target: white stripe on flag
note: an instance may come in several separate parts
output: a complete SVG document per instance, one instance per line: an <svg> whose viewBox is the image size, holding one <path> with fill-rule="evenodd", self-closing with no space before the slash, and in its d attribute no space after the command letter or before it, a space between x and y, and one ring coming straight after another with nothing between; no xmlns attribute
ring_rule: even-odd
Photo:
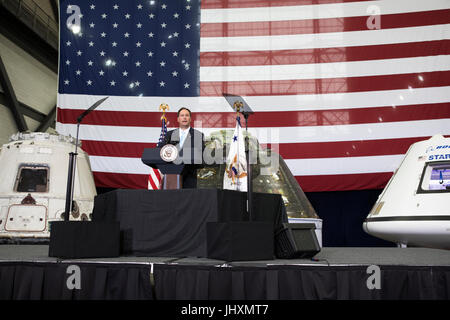
<svg viewBox="0 0 450 320"><path fill-rule="evenodd" d="M412 58L392 59L330 63L282 65L248 66L204 67L200 68L200 77L202 81L251 81L274 80L318 79L367 76L373 76L389 74L396 74L417 73L450 70L450 55L443 55L441 56L417 57Z"/></svg>
<svg viewBox="0 0 450 320"><path fill-rule="evenodd" d="M438 134L446 135L450 134L450 119L435 119L431 120L427 120L396 122L385 122L365 124L322 126L284 127L260 128L249 128L249 132L258 139L260 144L273 143L323 142L342 141L352 141L414 137L431 136ZM149 143L149 137L157 137L159 133L160 129L156 127L149 128L145 127L132 127L114 126L81 125L79 135L81 140L113 141L122 142L134 142ZM76 135L76 124L63 125L57 123L56 129L59 133L74 136ZM221 130L231 130L231 128L197 128L207 136L214 132Z"/></svg>
<svg viewBox="0 0 450 320"><path fill-rule="evenodd" d="M201 23L216 23L270 21L308 20L311 19L322 19L343 17L366 16L370 15L369 7L375 7L380 9L380 14L390 14L416 12L432 10L447 9L450 5L448 0L384 0L380 1L356 2L345 3L325 4L290 6L277 6L275 1L274 6L270 7L240 8L218 9L202 9L201 14Z"/></svg>
<svg viewBox="0 0 450 320"><path fill-rule="evenodd" d="M200 52L218 52L251 51L283 50L302 49L311 49L360 46L403 43L450 39L450 24L402 28L358 31L310 34L248 37L211 37L201 38L200 47Z"/></svg>
<svg viewBox="0 0 450 320"><path fill-rule="evenodd" d="M404 156L405 155L388 155L384 156L358 157L327 158L311 159L286 159L285 161L294 176L303 175L317 175L340 174L348 174L376 172L392 172L397 168ZM90 158L92 169L95 172L125 173L134 174L149 174L149 167L143 164L140 158L116 157L92 156Z"/></svg>
<svg viewBox="0 0 450 320"><path fill-rule="evenodd" d="M243 97L255 112L276 111L294 111L367 108L385 106L393 106L439 103L444 103L450 101L450 86L407 89L363 92L295 95L269 96L253 96ZM185 97L181 98L171 97L132 97L112 96L95 110L122 111L133 111L152 112L159 114L152 106L160 104L162 100L174 110L187 105L192 112L234 112L223 97ZM58 94L58 108L65 109L84 110L98 100L100 96Z"/></svg>
<svg viewBox="0 0 450 320"><path fill-rule="evenodd" d="M396 170L404 157L404 155L386 155L384 156L356 157L330 158L322 159L285 159L286 163L294 176L322 175L343 174L375 173L380 172L392 172Z"/></svg>

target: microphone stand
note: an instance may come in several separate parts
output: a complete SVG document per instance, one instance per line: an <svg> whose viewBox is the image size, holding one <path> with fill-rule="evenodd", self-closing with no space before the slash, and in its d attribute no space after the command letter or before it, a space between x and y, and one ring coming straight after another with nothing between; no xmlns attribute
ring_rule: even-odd
<svg viewBox="0 0 450 320"><path fill-rule="evenodd" d="M75 148L75 152L69 153L69 160L68 177L66 193L66 199L64 217L64 221L69 221L70 214L73 208L73 201L74 187L76 166L76 162L77 150L79 138L79 129L82 119L88 114L96 108L109 97L104 98L99 100L77 117L77 128Z"/></svg>

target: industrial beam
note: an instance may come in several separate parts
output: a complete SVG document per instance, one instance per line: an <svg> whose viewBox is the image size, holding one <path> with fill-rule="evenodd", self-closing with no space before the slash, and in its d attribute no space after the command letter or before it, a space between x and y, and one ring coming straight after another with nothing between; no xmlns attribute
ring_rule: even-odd
<svg viewBox="0 0 450 320"><path fill-rule="evenodd" d="M46 114L43 113L19 101L18 101L20 109L20 110L24 116L30 117L32 119L36 121L41 122L46 118ZM4 105L9 108L6 96L3 92L0 92L0 104Z"/></svg>
<svg viewBox="0 0 450 320"><path fill-rule="evenodd" d="M7 74L7 72L2 59L0 55L0 83L4 92L7 104L5 104L9 107L13 114L17 127L20 132L27 131L28 127L26 123L22 111L21 113L19 102L18 102L11 83Z"/></svg>
<svg viewBox="0 0 450 320"><path fill-rule="evenodd" d="M55 19L55 20L59 25L59 13L58 0L50 0L50 2Z"/></svg>
<svg viewBox="0 0 450 320"><path fill-rule="evenodd" d="M58 70L58 50L54 48L39 36L31 29L7 9L3 7L2 2L0 2L0 33L6 37L44 65L57 74Z"/></svg>
<svg viewBox="0 0 450 320"><path fill-rule="evenodd" d="M54 121L55 123L56 111L56 104L35 131L40 132L45 132L49 127L53 127Z"/></svg>

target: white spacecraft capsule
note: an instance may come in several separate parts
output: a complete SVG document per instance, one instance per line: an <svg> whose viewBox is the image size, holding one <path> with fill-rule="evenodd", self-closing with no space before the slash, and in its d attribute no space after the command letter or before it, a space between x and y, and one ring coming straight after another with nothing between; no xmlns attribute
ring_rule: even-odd
<svg viewBox="0 0 450 320"><path fill-rule="evenodd" d="M364 231L376 237L396 243L400 246L412 246L450 249L450 138L445 138L441 135L436 135L429 139L411 145L399 167L395 172L381 194L363 224Z"/></svg>
<svg viewBox="0 0 450 320"><path fill-rule="evenodd" d="M11 136L10 142L1 146L0 162L0 242L15 240L49 240L49 225L51 221L63 220L65 208L68 175L69 153L75 150L75 138L47 133L31 132L33 133L19 133ZM69 220L89 220L92 212L96 190L88 156L82 149L78 147L77 154L72 209Z"/></svg>

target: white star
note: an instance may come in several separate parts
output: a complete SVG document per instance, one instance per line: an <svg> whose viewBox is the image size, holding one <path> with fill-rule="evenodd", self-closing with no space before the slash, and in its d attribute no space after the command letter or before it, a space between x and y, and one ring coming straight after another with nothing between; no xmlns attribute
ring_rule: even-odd
<svg viewBox="0 0 450 320"><path fill-rule="evenodd" d="M126 50L123 54L124 57L128 57L129 54Z"/></svg>
<svg viewBox="0 0 450 320"><path fill-rule="evenodd" d="M176 13L172 16L177 19L179 18L179 14L177 13Z"/></svg>
<svg viewBox="0 0 450 320"><path fill-rule="evenodd" d="M166 63L165 61L161 61L160 64L161 67L165 67Z"/></svg>
<svg viewBox="0 0 450 320"><path fill-rule="evenodd" d="M141 47L141 43L139 41L136 43L136 47Z"/></svg>
<svg viewBox="0 0 450 320"><path fill-rule="evenodd" d="M66 46L70 46L71 44L70 40L69 42L68 40L66 43Z"/></svg>
<svg viewBox="0 0 450 320"><path fill-rule="evenodd" d="M94 65L93 64L93 63L90 59L88 62L89 67L90 66Z"/></svg>
<svg viewBox="0 0 450 320"><path fill-rule="evenodd" d="M162 9L166 9L167 7L166 3L165 5L164 3L161 7Z"/></svg>
<svg viewBox="0 0 450 320"><path fill-rule="evenodd" d="M140 67L141 66L141 62L138 61L135 63L136 67Z"/></svg>
<svg viewBox="0 0 450 320"><path fill-rule="evenodd" d="M160 87L164 87L165 86L165 82L163 81L162 81L158 84L160 84Z"/></svg>
<svg viewBox="0 0 450 320"><path fill-rule="evenodd" d="M90 41L89 43L89 47L93 47L94 46L94 42Z"/></svg>
<svg viewBox="0 0 450 320"><path fill-rule="evenodd" d="M100 16L102 16L102 19L106 19L107 15L108 14L104 13Z"/></svg>
<svg viewBox="0 0 450 320"><path fill-rule="evenodd" d="M161 47L165 47L166 45L166 43L164 42L162 42L160 43Z"/></svg>
<svg viewBox="0 0 450 320"><path fill-rule="evenodd" d="M178 56L178 52L176 51L175 51L172 53L174 57L177 57Z"/></svg>
<svg viewBox="0 0 450 320"><path fill-rule="evenodd" d="M136 7L140 10L142 9L142 5L140 4Z"/></svg>
<svg viewBox="0 0 450 320"><path fill-rule="evenodd" d="M78 50L80 51L77 51L77 55L80 56L82 55L82 51Z"/></svg>
<svg viewBox="0 0 450 320"><path fill-rule="evenodd" d="M66 65L70 65L70 60L66 60L65 64L66 62Z"/></svg>
<svg viewBox="0 0 450 320"><path fill-rule="evenodd" d="M67 85L69 85L70 82L67 78L65 81L64 79L64 84Z"/></svg>
<svg viewBox="0 0 450 320"><path fill-rule="evenodd" d="M154 53L151 51L150 51L147 53L149 57L152 57Z"/></svg>
<svg viewBox="0 0 450 320"><path fill-rule="evenodd" d="M106 37L106 33L104 32L103 31L100 35L102 36L100 37L104 37L102 38Z"/></svg>
<svg viewBox="0 0 450 320"><path fill-rule="evenodd" d="M187 7L186 5L186 10L190 10L191 8L191 6L189 4Z"/></svg>
<svg viewBox="0 0 450 320"><path fill-rule="evenodd" d="M151 32L147 35L151 38L155 37L153 36L155 35Z"/></svg>
<svg viewBox="0 0 450 320"><path fill-rule="evenodd" d="M114 66L116 65L116 62L114 61L112 61L111 65Z"/></svg>
<svg viewBox="0 0 450 320"><path fill-rule="evenodd" d="M175 37L178 37L179 33L177 32L173 33L174 38Z"/></svg>
<svg viewBox="0 0 450 320"><path fill-rule="evenodd" d="M185 46L185 48L190 48L190 44L188 43L186 43Z"/></svg>
<svg viewBox="0 0 450 320"><path fill-rule="evenodd" d="M124 35L125 38L129 38L129 34L130 35L127 31Z"/></svg>
<svg viewBox="0 0 450 320"><path fill-rule="evenodd" d="M138 86L136 87L140 86L140 82L138 81L136 81L135 84L135 86Z"/></svg>
<svg viewBox="0 0 450 320"><path fill-rule="evenodd" d="M131 15L127 13L125 16L126 19L130 19Z"/></svg>
<svg viewBox="0 0 450 320"><path fill-rule="evenodd" d="M110 86L115 86L116 81L115 83L115 81L111 81L110 84Z"/></svg>
<svg viewBox="0 0 450 320"><path fill-rule="evenodd" d="M116 41L115 43L114 41L112 44L112 47L116 47L117 45Z"/></svg>
<svg viewBox="0 0 450 320"><path fill-rule="evenodd" d="M141 28L142 26L141 22L140 24L139 22L136 26L138 27L136 28Z"/></svg>
<svg viewBox="0 0 450 320"><path fill-rule="evenodd" d="M154 18L154 14L152 12L150 15L149 13L149 18L152 19Z"/></svg>
<svg viewBox="0 0 450 320"><path fill-rule="evenodd" d="M191 64L187 63L184 65L186 70L189 70L190 65Z"/></svg>
<svg viewBox="0 0 450 320"><path fill-rule="evenodd" d="M104 71L102 70L100 70L99 73L100 76L103 76L104 75Z"/></svg>
<svg viewBox="0 0 450 320"><path fill-rule="evenodd" d="M148 71L147 74L148 77L152 77L153 73L154 72Z"/></svg>
<svg viewBox="0 0 450 320"><path fill-rule="evenodd" d="M184 86L184 88L189 88L190 84L189 83L185 83Z"/></svg>
<svg viewBox="0 0 450 320"><path fill-rule="evenodd" d="M76 75L80 75L82 72L80 70L76 70Z"/></svg>
<svg viewBox="0 0 450 320"><path fill-rule="evenodd" d="M91 4L90 9L93 10L95 9L95 5L93 4Z"/></svg>
<svg viewBox="0 0 450 320"><path fill-rule="evenodd" d="M113 25L113 28L117 28L118 26L117 22L116 24L115 22Z"/></svg>
<svg viewBox="0 0 450 320"><path fill-rule="evenodd" d="M162 28L166 28L167 24L166 23L162 23L161 26Z"/></svg>
<svg viewBox="0 0 450 320"><path fill-rule="evenodd" d="M191 25L190 24L186 24L185 27L186 29L190 29L191 27Z"/></svg>
<svg viewBox="0 0 450 320"><path fill-rule="evenodd" d="M88 84L90 86L92 83L91 79L90 81L89 79L87 82L87 86Z"/></svg>
<svg viewBox="0 0 450 320"><path fill-rule="evenodd" d="M116 4L113 6L114 10L116 10L120 7Z"/></svg>
<svg viewBox="0 0 450 320"><path fill-rule="evenodd" d="M95 24L91 22L90 25L89 23L90 28L94 28Z"/></svg>
<svg viewBox="0 0 450 320"><path fill-rule="evenodd" d="M129 72L126 71L122 72L122 73L124 77L128 75L128 73Z"/></svg>
<svg viewBox="0 0 450 320"><path fill-rule="evenodd" d="M103 51L101 51L100 54L100 56L105 56L105 52Z"/></svg>
<svg viewBox="0 0 450 320"><path fill-rule="evenodd" d="M173 77L177 77L178 73L177 71L173 71L172 73Z"/></svg>

